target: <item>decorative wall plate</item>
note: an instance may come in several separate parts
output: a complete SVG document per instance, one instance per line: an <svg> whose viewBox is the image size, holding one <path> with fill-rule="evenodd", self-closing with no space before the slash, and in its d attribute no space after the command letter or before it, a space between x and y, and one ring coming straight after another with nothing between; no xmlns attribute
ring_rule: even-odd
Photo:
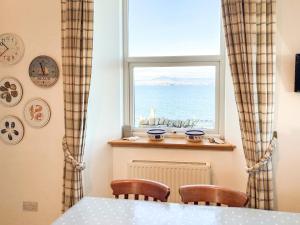
<svg viewBox="0 0 300 225"><path fill-rule="evenodd" d="M54 85L57 81L59 76L59 69L57 64L54 59L48 56L39 56L35 58L34 58L31 63L29 67L29 75L34 84L35 84L40 87L50 87Z"/></svg>
<svg viewBox="0 0 300 225"><path fill-rule="evenodd" d="M11 107L16 105L21 101L23 93L22 87L20 83L17 79L10 77L5 77L7 78L3 78L0 82L0 101L3 105Z"/></svg>
<svg viewBox="0 0 300 225"><path fill-rule="evenodd" d="M11 116L5 116L0 122L0 137L3 142L14 145L19 143L23 138L24 134L24 128L22 123L17 117Z"/></svg>
<svg viewBox="0 0 300 225"><path fill-rule="evenodd" d="M2 62L8 64L15 64L21 60L24 54L25 49L24 44L22 40L18 35L11 33L0 34L0 62Z"/></svg>
<svg viewBox="0 0 300 225"><path fill-rule="evenodd" d="M51 116L51 113L49 105L42 99L38 98L37 98L29 101L25 106L24 111L24 115L25 119L30 126L38 128L44 127L49 121Z"/></svg>

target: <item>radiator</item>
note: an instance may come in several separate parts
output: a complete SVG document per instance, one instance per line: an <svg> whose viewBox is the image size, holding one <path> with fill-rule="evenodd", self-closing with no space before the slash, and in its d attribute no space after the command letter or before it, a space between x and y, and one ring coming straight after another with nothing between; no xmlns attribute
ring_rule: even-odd
<svg viewBox="0 0 300 225"><path fill-rule="evenodd" d="M170 202L180 202L181 200L178 190L181 185L194 184L211 184L211 168L210 163L204 162L180 162L158 161L150 161L138 160L134 160L128 164L128 168L127 172L128 174L128 178L135 178L148 179L164 183L170 187L171 193L169 199Z"/></svg>

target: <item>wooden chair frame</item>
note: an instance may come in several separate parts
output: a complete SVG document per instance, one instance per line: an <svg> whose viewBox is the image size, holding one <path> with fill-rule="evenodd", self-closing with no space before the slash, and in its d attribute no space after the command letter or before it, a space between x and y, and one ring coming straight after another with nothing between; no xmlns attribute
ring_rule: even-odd
<svg viewBox="0 0 300 225"><path fill-rule="evenodd" d="M248 201L248 196L244 193L226 188L218 186L212 185L186 185L180 187L179 192L181 196L182 200L182 202L186 204L190 203L194 203L196 206L200 202L205 202L206 205L210 205L212 203L216 204L217 206L226 205L230 207L244 207L247 205Z"/></svg>
<svg viewBox="0 0 300 225"><path fill-rule="evenodd" d="M113 196L114 194L115 198L119 198L120 195L124 195L124 199L128 199L130 194L133 194L135 200L139 200L139 195L143 195L145 201L148 201L150 196L155 201L167 202L168 198L170 194L170 188L166 185L165 184L149 180L141 179L125 179L123 180L115 180L111 182L111 187L113 191Z"/></svg>

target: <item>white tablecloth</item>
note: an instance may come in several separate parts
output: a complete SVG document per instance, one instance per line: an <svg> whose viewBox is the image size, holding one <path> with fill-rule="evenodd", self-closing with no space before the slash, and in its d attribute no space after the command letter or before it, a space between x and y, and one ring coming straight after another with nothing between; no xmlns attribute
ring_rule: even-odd
<svg viewBox="0 0 300 225"><path fill-rule="evenodd" d="M296 213L288 213L272 211L267 211L243 208L213 207L215 206L199 206L169 203L163 203L129 200L85 197L82 200L56 220L52 225L300 225L300 214Z"/></svg>

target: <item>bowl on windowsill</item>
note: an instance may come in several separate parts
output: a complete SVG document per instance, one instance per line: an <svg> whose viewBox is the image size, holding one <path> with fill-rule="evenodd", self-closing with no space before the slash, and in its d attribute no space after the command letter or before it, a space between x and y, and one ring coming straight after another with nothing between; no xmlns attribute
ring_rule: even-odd
<svg viewBox="0 0 300 225"><path fill-rule="evenodd" d="M204 137L204 131L195 129L191 130L188 130L185 132L186 138L187 141L195 143L198 143L202 141Z"/></svg>
<svg viewBox="0 0 300 225"><path fill-rule="evenodd" d="M151 141L162 141L164 138L164 136L166 132L164 129L151 129L147 131L148 137Z"/></svg>

